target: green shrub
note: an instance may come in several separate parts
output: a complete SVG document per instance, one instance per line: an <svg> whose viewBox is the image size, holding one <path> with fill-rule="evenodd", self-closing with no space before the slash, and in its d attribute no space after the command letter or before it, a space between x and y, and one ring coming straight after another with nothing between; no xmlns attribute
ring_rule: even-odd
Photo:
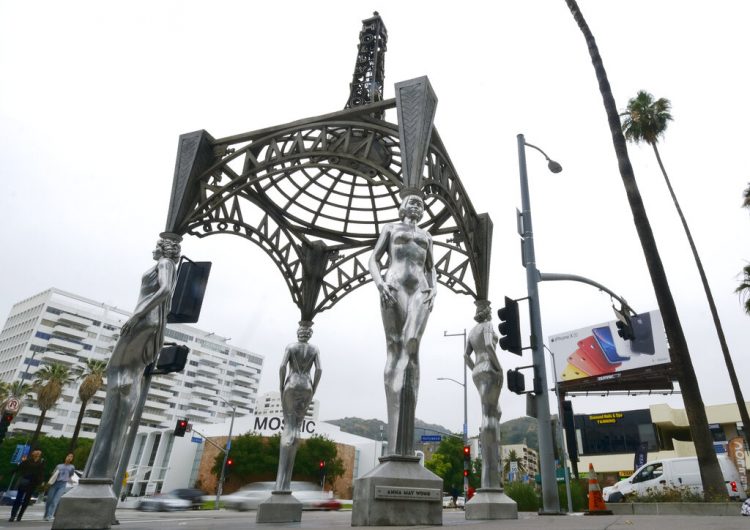
<svg viewBox="0 0 750 530"><path fill-rule="evenodd" d="M571 477L570 484L573 512L579 512L588 510L588 483L584 480L576 480ZM561 511L567 511L568 507L567 498L567 492L564 482L558 484L558 491Z"/></svg>
<svg viewBox="0 0 750 530"><path fill-rule="evenodd" d="M671 486L658 488L648 488L644 494L628 496L627 500L633 502L643 502L647 503L660 502L704 502L703 495L686 486L677 487Z"/></svg>
<svg viewBox="0 0 750 530"><path fill-rule="evenodd" d="M542 505L541 503L541 499L534 486L526 483L518 482L509 482L504 485L504 492L517 503L517 507L518 511L528 511L537 512Z"/></svg>

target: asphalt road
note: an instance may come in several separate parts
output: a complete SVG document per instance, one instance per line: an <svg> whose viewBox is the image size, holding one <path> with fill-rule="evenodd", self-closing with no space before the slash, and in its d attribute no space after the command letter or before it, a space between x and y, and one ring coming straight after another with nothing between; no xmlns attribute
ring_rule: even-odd
<svg viewBox="0 0 750 530"><path fill-rule="evenodd" d="M492 521L466 521L461 510L444 510L443 517L443 527L458 527L475 530L503 529L534 530L543 529L558 530L704 530L708 529L737 530L750 528L750 517L688 516L587 516L580 515L562 516L541 516L531 513L521 513L518 520ZM351 528L351 511L329 512L303 512L302 523L274 524L255 524L255 511L241 513L232 511L199 511L166 513L140 512L133 510L118 510L117 514L121 524L112 529L129 530L244 530L249 528L270 529L279 528L322 529ZM42 520L43 506L32 506L27 511L22 522L8 523L10 507L0 507L0 529L49 529L51 524ZM393 530L401 528L435 528L429 527L369 527Z"/></svg>

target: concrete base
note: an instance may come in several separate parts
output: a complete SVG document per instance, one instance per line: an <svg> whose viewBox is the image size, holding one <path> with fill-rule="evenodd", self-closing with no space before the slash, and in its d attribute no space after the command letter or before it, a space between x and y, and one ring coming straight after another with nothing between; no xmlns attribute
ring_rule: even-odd
<svg viewBox="0 0 750 530"><path fill-rule="evenodd" d="M302 515L302 503L294 497L290 491L273 491L271 497L264 501L259 505L256 517L256 523L273 523L300 522Z"/></svg>
<svg viewBox="0 0 750 530"><path fill-rule="evenodd" d="M367 474L354 482L353 506L351 526L399 526L422 525L442 525L442 479L419 464L419 457L410 457L393 455L380 458L380 464Z"/></svg>
<svg viewBox="0 0 750 530"><path fill-rule="evenodd" d="M478 490L472 498L465 504L465 519L470 520L518 519L517 503L505 494L502 488L483 488Z"/></svg>
<svg viewBox="0 0 750 530"><path fill-rule="evenodd" d="M62 497L58 506L52 526L52 530L109 530L115 518L115 512L117 505L117 500L112 489L112 479L82 478L77 486L68 492Z"/></svg>

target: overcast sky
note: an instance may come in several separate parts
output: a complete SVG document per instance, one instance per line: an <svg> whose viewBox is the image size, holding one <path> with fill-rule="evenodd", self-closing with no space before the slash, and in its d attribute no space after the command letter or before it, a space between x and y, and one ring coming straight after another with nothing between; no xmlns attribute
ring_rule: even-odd
<svg viewBox="0 0 750 530"><path fill-rule="evenodd" d="M136 302L141 274L151 265L151 250L166 221L178 136L202 128L218 138L342 109L347 100L361 22L377 8L389 31L385 97L394 97L394 83L427 74L438 97L436 125L476 210L492 215L494 232L490 297L496 310L505 295L519 299L527 294L514 213L520 205L516 136L519 132L562 164L564 172L552 176L538 152L527 153L538 268L542 271L589 276L623 296L639 312L658 308L618 171L604 110L585 42L563 0L512 2L379 1L279 2L184 1L46 2L0 0L0 119L1 231L0 318L4 321L13 303L53 286L130 310ZM580 7L596 37L619 109L641 88L672 101L674 118L659 148L702 257L744 392L748 396L750 321L734 291L750 253L750 215L739 206L750 176L747 163L750 79L748 68L750 4L742 1L580 1ZM283 347L294 339L299 314L281 276L261 249L238 237L186 238L182 249L190 259L214 261L199 327L232 338L232 343L266 356L261 391L275 389ZM385 349L375 286L368 284L317 317L312 340L321 349L324 373L318 392L321 420L351 416L386 419L382 377ZM676 302L706 404L728 403L734 399L693 258L651 148L630 145L629 152ZM473 302L442 288L423 339L418 417L460 432L463 419L462 388L438 377L462 378L462 337L442 337L473 326ZM557 282L540 285L544 337L613 319L609 296L585 285ZM606 397L576 397L575 412L626 410L663 402L682 407L680 396ZM524 414L525 399L503 390L503 420ZM476 434L480 419L478 392L469 378L469 432ZM504 369L531 363L528 350L522 359L501 351Z"/></svg>

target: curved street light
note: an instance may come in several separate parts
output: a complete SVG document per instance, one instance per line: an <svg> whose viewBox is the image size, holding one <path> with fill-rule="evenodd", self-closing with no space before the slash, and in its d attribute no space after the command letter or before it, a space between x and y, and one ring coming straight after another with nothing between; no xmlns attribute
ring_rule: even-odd
<svg viewBox="0 0 750 530"><path fill-rule="evenodd" d="M517 134L517 140L522 204L521 221L523 245L523 258L526 271L531 331L532 359L536 378L540 381L539 390L533 397L536 407L543 506L539 514L550 515L560 513L555 467L554 451L550 421L550 415L545 358L544 353L538 286L540 274L536 266L533 239L530 201L525 151L526 145L540 152L548 162L548 168L553 173L558 173L563 170L561 165L548 157L542 149L526 142L523 134Z"/></svg>

